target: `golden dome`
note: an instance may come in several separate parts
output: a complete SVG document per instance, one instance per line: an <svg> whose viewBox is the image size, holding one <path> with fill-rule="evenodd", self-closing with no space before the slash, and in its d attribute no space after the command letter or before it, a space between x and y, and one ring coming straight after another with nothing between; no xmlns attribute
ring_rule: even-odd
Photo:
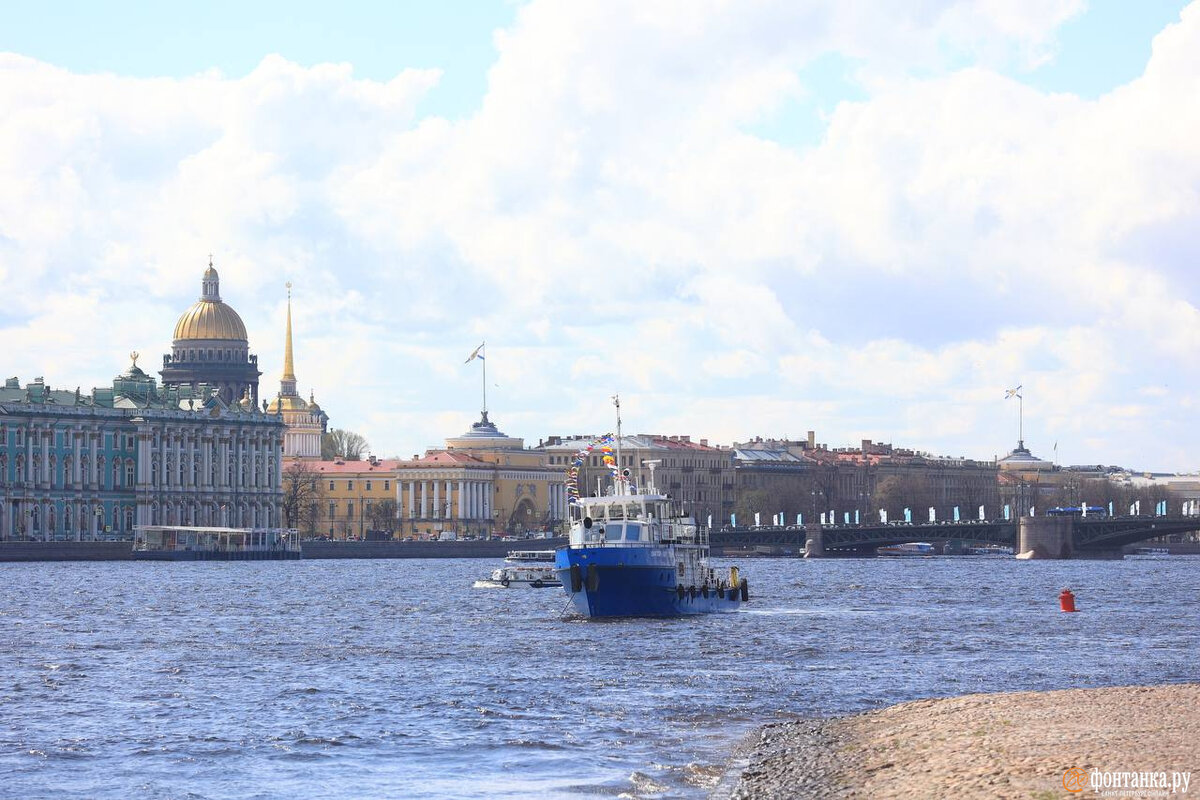
<svg viewBox="0 0 1200 800"><path fill-rule="evenodd" d="M233 309L222 302L219 293L219 275L212 265L211 258L202 279L202 294L200 299L179 318L174 331L174 340L229 340L248 341L246 329L240 317Z"/></svg>
<svg viewBox="0 0 1200 800"><path fill-rule="evenodd" d="M241 318L232 308L220 301L199 300L180 316L174 330L173 340L236 340L244 342L248 340L247 331Z"/></svg>
<svg viewBox="0 0 1200 800"><path fill-rule="evenodd" d="M274 413L278 411L309 411L309 406L300 396L287 396L279 395L270 404L267 409L268 413Z"/></svg>

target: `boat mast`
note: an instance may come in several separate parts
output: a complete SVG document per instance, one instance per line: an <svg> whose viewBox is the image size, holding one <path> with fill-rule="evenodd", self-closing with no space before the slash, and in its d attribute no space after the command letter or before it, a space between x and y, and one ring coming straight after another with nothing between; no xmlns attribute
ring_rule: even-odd
<svg viewBox="0 0 1200 800"><path fill-rule="evenodd" d="M617 467L615 479L617 486L617 494L624 495L627 493L627 481L623 478L621 455L621 436L622 438L619 394L615 394L612 398L616 411L617 418L616 433L616 459Z"/></svg>

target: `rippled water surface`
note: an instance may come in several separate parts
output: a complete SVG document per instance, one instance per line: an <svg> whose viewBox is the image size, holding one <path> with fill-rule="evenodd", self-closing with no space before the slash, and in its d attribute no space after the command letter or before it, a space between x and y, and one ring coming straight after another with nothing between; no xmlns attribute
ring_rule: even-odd
<svg viewBox="0 0 1200 800"><path fill-rule="evenodd" d="M593 796L705 797L728 766L734 746L758 724L790 716L840 714L916 698L977 692L1200 680L1199 558L1173 557L1159 560L1024 562L1001 558L826 560L761 559L741 563L753 593L748 610L689 619L594 621L563 618L567 600L561 589L471 589L494 564L483 560L316 561L220 564L118 563L0 564L0 773L5 797L293 798ZM1075 592L1081 614L1060 614L1056 595L1066 585Z"/></svg>

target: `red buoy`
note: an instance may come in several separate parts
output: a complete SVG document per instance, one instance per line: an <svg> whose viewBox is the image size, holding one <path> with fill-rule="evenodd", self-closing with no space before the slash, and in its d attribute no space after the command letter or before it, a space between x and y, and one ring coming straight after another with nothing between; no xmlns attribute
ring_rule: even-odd
<svg viewBox="0 0 1200 800"><path fill-rule="evenodd" d="M1068 589L1064 589L1059 596L1060 603L1060 607L1063 612L1076 612L1075 602L1075 598L1072 592Z"/></svg>

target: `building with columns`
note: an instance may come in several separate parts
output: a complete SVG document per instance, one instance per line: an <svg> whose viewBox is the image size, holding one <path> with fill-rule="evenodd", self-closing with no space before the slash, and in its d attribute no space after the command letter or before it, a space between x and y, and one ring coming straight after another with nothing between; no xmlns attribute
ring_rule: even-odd
<svg viewBox="0 0 1200 800"><path fill-rule="evenodd" d="M522 439L503 434L483 411L480 420L461 436L448 438L444 449L428 450L424 456L399 463L395 471L400 536L423 539L452 531L456 536L480 538L501 534L518 536L530 532L556 531L566 516L566 494L562 471L548 466L544 452L525 449Z"/></svg>
<svg viewBox="0 0 1200 800"><path fill-rule="evenodd" d="M310 391L310 398L306 401L297 393L297 381L294 371L291 310L291 284L288 282L287 317L285 339L285 358L279 393L267 408L268 413L281 413L286 429L284 444L284 458L291 459L319 460L321 456L321 440L328 427L328 415L318 406Z"/></svg>
<svg viewBox="0 0 1200 800"><path fill-rule="evenodd" d="M157 388L155 379L140 369L135 362L107 388L94 389L90 397L77 390L52 390L40 377L22 388L18 379L10 377L0 391L0 539L85 540L107 537L131 538L134 524L207 525L241 527L272 527L280 525L281 480L280 459L284 429L281 417L259 411L251 402L226 404L216 388L205 384Z"/></svg>

